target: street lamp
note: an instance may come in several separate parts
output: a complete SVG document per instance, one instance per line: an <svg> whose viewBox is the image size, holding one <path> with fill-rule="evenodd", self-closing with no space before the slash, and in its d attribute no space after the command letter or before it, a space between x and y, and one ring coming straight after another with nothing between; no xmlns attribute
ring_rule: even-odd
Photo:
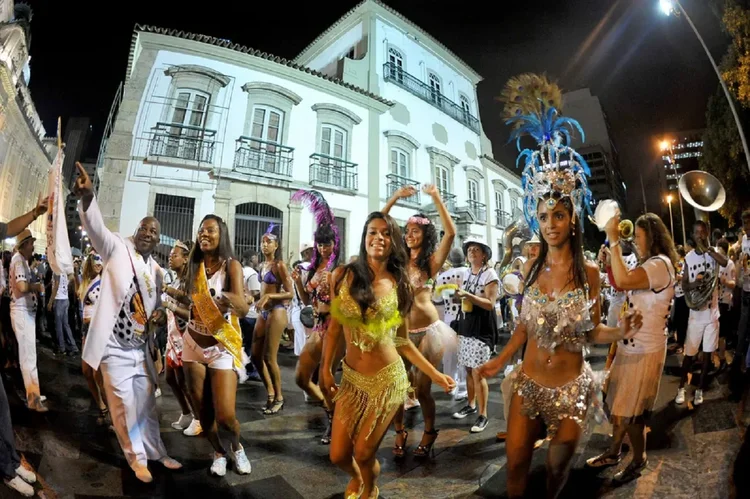
<svg viewBox="0 0 750 499"><path fill-rule="evenodd" d="M674 148L674 142L665 140L660 143L660 147L662 151L668 154L668 161L672 167L676 183L677 186L679 181L679 176L677 172L677 166L675 161ZM682 227L683 245L686 245L686 237L684 215L684 206L682 197L678 187L677 191L680 203L681 227ZM671 202L670 204L670 218L671 216Z"/></svg>
<svg viewBox="0 0 750 499"><path fill-rule="evenodd" d="M660 0L659 3L660 10L666 15L674 14L677 16L682 13L694 32L704 49L720 82L733 115L741 140L746 160L747 167L750 171L750 151L741 122L735 107L733 99L714 59L700 34L685 10L678 0Z"/></svg>
<svg viewBox="0 0 750 499"><path fill-rule="evenodd" d="M666 198L667 202L668 202L670 218L670 228L672 240L674 240L673 220L672 211L672 207L671 202L672 204L673 196L669 193Z"/></svg>

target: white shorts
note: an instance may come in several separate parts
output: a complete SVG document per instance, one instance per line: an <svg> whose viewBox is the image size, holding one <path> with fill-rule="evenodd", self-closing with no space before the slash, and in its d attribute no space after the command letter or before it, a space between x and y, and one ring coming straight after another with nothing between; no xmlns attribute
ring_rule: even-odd
<svg viewBox="0 0 750 499"><path fill-rule="evenodd" d="M697 354L702 342L703 344L703 351L709 353L713 352L718 348L719 332L719 321L715 320L710 322L701 322L689 320L687 328L686 338L684 346L684 354L688 356L693 356Z"/></svg>
<svg viewBox="0 0 750 499"><path fill-rule="evenodd" d="M188 362L195 362L203 364L212 369L221 370L232 370L234 367L234 359L230 352L220 343L208 348L203 348L198 345L192 337L190 333L186 331L183 337L183 344L182 359L183 363Z"/></svg>

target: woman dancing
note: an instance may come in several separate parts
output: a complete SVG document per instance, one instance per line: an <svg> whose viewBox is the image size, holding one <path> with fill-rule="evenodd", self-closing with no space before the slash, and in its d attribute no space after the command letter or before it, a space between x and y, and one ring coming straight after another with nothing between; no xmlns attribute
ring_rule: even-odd
<svg viewBox="0 0 750 499"><path fill-rule="evenodd" d="M207 215L200 224L197 241L189 257L185 292L174 291L172 296L184 303L191 302L187 334L183 335L183 366L189 391L189 399L198 411L202 429L214 449L214 459L210 470L213 475L224 476L226 472L228 452L223 445L218 433L219 426L229 434L232 454L238 474L247 474L251 472L251 465L240 442L240 425L235 415L238 378L245 376L241 332L238 320L246 315L249 307L245 298L242 265L234 258L227 227L223 220L215 215Z"/></svg>
<svg viewBox="0 0 750 499"><path fill-rule="evenodd" d="M511 373L513 392L509 413L507 442L507 484L509 497L524 497L535 440L544 421L550 446L547 456L547 497L557 497L567 478L570 463L582 433L589 405L597 399L597 381L589 365L584 362L583 351L587 343L609 343L635 335L640 321L639 313L630 311L623 317L620 329L600 325L600 307L597 300L600 288L599 270L595 263L584 261L581 216L592 198L585 179L589 172L582 157L563 143L569 136L568 126L581 130L575 121L557 116L555 105L561 102L559 87L536 75L523 75L510 81L504 92L508 122L517 126L511 136L518 139L527 132L538 141L540 150L521 152L527 163L523 173L524 197L524 213L531 229L543 236L539 258L525 263L526 282L521 314L515 331L500 355L480 368L481 374L487 377L496 375L516 352L527 342L523 362Z"/></svg>
<svg viewBox="0 0 750 499"><path fill-rule="evenodd" d="M330 305L331 301L330 284L330 272L337 266L339 249L339 240L333 214L320 192L300 190L292 197L292 201L301 201L311 209L316 219L317 228L314 234L314 242L312 261L307 270L299 268L293 269L292 276L301 300L305 306L312 305L314 316L314 326L299 357L296 370L296 383L307 394L310 399L321 404L325 407L328 420L326 431L321 439L321 443L330 444L333 412L333 406L330 398L325 397L318 385L312 381L315 370L319 368L322 358L323 342L330 320ZM343 347L335 358L334 365L338 365L343 354ZM306 275L305 282L301 279L304 272Z"/></svg>
<svg viewBox="0 0 750 499"><path fill-rule="evenodd" d="M255 325L251 354L253 364L260 374L267 393L267 402L263 412L268 415L276 414L284 408L284 402L281 383L281 375L278 363L278 351L282 334L288 322L284 301L293 298L293 283L286 265L281 258L281 246L279 237L274 231L275 225L271 223L261 240L261 251L266 259L260 267L261 295L256 307L260 314Z"/></svg>
<svg viewBox="0 0 750 499"><path fill-rule="evenodd" d="M345 493L346 498L377 498L379 493L376 483L380 470L376 452L395 413L402 405L411 385L401 355L448 392L455 387L455 382L449 377L437 371L409 339L407 317L412 301L412 292L406 269L407 258L400 230L392 217L375 211L367 219L362 236L358 260L333 272L331 286L336 296L332 302L330 326L326 337L321 375L323 388L334 396L335 408L330 453L331 461L352 476ZM332 369L338 340L343 331L346 343L346 352L341 387L336 387Z"/></svg>
<svg viewBox="0 0 750 499"><path fill-rule="evenodd" d="M188 391L182 362L183 336L190 318L189 308L181 306L179 302L172 297L178 292L185 290L185 275L188 268L187 264L190 252L193 246L192 241L177 241L171 251L169 257L169 265L176 277L164 290L168 297L164 301L167 314L166 380L173 392L181 408L182 413L178 421L171 423L173 428L182 431L185 436L198 436L202 431L199 418L195 416L187 396Z"/></svg>
<svg viewBox="0 0 750 499"><path fill-rule="evenodd" d="M408 219L405 230L405 242L408 253L406 272L414 293L413 304L408 316L409 338L425 359L437 368L441 362L447 343L452 343L455 350L456 334L439 317L438 312L432 301L434 279L446 261L456 234L456 227L435 186L427 184L423 186L423 192L430 196L439 214L444 231L444 235L437 248L437 231L434 224L423 214L419 213ZM419 445L413 452L413 456L424 457L429 455L440 431L435 429L435 401L431 394L432 381L428 375L415 369L406 361L407 370L412 370L411 374L424 419L424 431ZM397 457L405 457L408 433L404 427L404 409L402 405L396 413L394 423L397 435L392 453ZM382 210L382 214L388 214L391 208L401 199L405 199L414 195L417 190L412 186L404 186L397 190Z"/></svg>
<svg viewBox="0 0 750 499"><path fill-rule="evenodd" d="M80 299L83 304L82 348L85 343L94 309L99 298L103 266L102 257L92 250L85 260L82 271L82 283L79 289ZM99 410L99 415L96 421L99 426L106 424L109 418L109 411L106 405L102 374L100 370L94 371L92 367L82 360L82 371L87 383L90 392Z"/></svg>
<svg viewBox="0 0 750 499"><path fill-rule="evenodd" d="M613 438L609 449L601 455L588 460L586 465L596 468L615 465L621 461L622 442L627 432L633 451L633 459L627 467L615 475L615 482L624 483L638 477L647 464L645 449L646 439L646 423L656 401L667 348L667 322L674 293L675 269L678 259L669 231L659 217L652 213L647 213L637 219L635 226L635 243L642 261L635 269L629 270L623 258L618 229L619 215L613 217L606 229L611 251L611 267L615 285L620 289L628 291L627 301L630 307L648 311L642 326L636 335L619 346L611 367L606 403L613 418Z"/></svg>

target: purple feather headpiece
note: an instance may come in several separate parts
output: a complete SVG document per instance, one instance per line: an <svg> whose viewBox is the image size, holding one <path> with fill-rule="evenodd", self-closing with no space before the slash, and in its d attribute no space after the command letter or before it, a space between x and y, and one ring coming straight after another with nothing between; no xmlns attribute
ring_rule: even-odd
<svg viewBox="0 0 750 499"><path fill-rule="evenodd" d="M272 222L271 222L263 236L268 238L272 240L278 240L278 236L277 235L273 233L273 231L276 227L276 225Z"/></svg>
<svg viewBox="0 0 750 499"><path fill-rule="evenodd" d="M291 197L292 201L298 202L306 206L314 216L317 228L324 226L329 226L332 230L334 234L334 246L333 251L327 265L328 270L330 270L337 258L339 251L339 236L338 229L334 222L334 215L327 202L321 193L315 190L308 190L300 189ZM314 244L312 262L317 261L318 255L317 248L317 244Z"/></svg>

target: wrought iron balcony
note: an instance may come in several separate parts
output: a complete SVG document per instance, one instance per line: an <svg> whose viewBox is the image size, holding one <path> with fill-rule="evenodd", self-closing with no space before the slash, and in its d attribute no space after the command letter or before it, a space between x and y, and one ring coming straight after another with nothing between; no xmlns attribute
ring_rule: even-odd
<svg viewBox="0 0 750 499"><path fill-rule="evenodd" d="M418 79L392 63L388 62L384 64L384 79L397 85L436 107L475 132L479 134L479 120L468 111Z"/></svg>
<svg viewBox="0 0 750 499"><path fill-rule="evenodd" d="M497 209L495 211L495 224L497 228L501 229L505 229L512 221L511 215L507 212Z"/></svg>
<svg viewBox="0 0 750 499"><path fill-rule="evenodd" d="M399 201L410 205L421 206L420 197L420 183L414 180L394 174L386 174L387 184L387 191L389 199L401 186L414 186L416 190L415 194L407 198L401 200Z"/></svg>
<svg viewBox="0 0 750 499"><path fill-rule="evenodd" d="M310 184L314 186L320 186L341 189L348 191L357 191L358 187L358 183L357 164L338 158L332 157L324 154L316 153L310 156Z"/></svg>
<svg viewBox="0 0 750 499"><path fill-rule="evenodd" d="M456 196L447 191L438 189L442 200L449 212L455 213L456 209Z"/></svg>
<svg viewBox="0 0 750 499"><path fill-rule="evenodd" d="M237 141L233 170L243 173L262 176L269 174L291 178L292 174L293 156L294 148L280 144L244 136L241 136Z"/></svg>
<svg viewBox="0 0 750 499"><path fill-rule="evenodd" d="M212 164L213 160L216 131L187 125L164 123L159 122L151 129L152 135L149 146L149 155L182 159Z"/></svg>
<svg viewBox="0 0 750 499"><path fill-rule="evenodd" d="M481 223L486 223L487 217L486 209L486 205L475 200L470 199L466 202L470 211L474 217L475 221Z"/></svg>

